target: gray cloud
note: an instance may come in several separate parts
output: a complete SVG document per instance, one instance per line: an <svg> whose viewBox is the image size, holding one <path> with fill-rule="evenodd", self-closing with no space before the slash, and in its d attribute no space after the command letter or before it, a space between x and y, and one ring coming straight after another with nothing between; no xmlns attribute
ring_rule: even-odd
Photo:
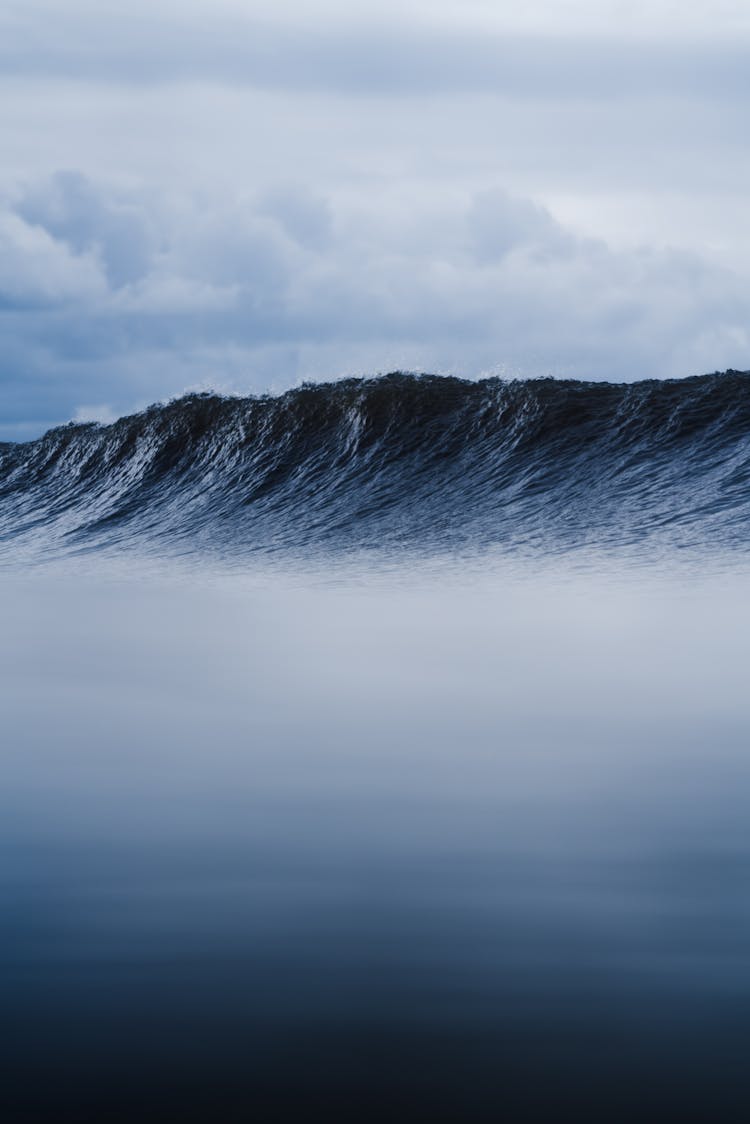
<svg viewBox="0 0 750 1124"><path fill-rule="evenodd" d="M388 208L331 202L297 184L251 198L172 199L106 187L68 172L26 187L0 214L4 251L0 282L1 316L7 348L3 374L5 437L26 436L53 421L127 410L196 385L241 392L285 386L297 380L404 367L477 375L492 370L521 375L556 374L617 378L686 374L741 362L750 346L750 301L746 279L683 251L619 251L563 227L544 207L496 188L433 208L427 225L418 211L396 220ZM133 231L133 256L127 246L127 231Z"/></svg>
<svg viewBox="0 0 750 1124"><path fill-rule="evenodd" d="M654 40L601 32L580 37L441 26L430 22L386 24L370 16L354 24L345 20L283 24L218 10L212 18L188 9L179 16L160 5L117 12L107 9L82 13L57 6L42 11L32 4L28 15L11 23L0 41L0 67L5 75L66 78L81 81L133 83L213 82L261 89L392 96L483 92L537 100L540 96L609 98L675 95L724 99L746 97L750 91L746 38L683 39L673 34Z"/></svg>
<svg viewBox="0 0 750 1124"><path fill-rule="evenodd" d="M96 192L85 176L78 172L61 171L50 180L29 187L16 204L16 213L30 225L42 228L55 239L65 244L74 255L93 253L99 258L109 284L116 288L144 277L149 269L154 250L154 232L149 226L147 215L130 201L104 198Z"/></svg>
<svg viewBox="0 0 750 1124"><path fill-rule="evenodd" d="M333 235L331 208L326 200L294 184L287 184L265 192L261 198L259 210L275 219L289 236L302 246L314 249L323 250L331 244Z"/></svg>
<svg viewBox="0 0 750 1124"><path fill-rule="evenodd" d="M127 8L82 0L7 0L0 11L0 138L4 144L0 194L0 418L5 436L26 436L72 416L107 416L198 385L236 391L285 388L297 380L398 368L628 378L750 366L747 197L750 181L746 6L733 0L680 7L672 0L625 7L617 0L532 0L517 9L483 0L366 0L352 7L337 0L287 0L274 11L254 0L132 0Z"/></svg>
<svg viewBox="0 0 750 1124"><path fill-rule="evenodd" d="M515 249L525 247L530 254L536 252L544 257L576 254L576 241L555 222L547 210L528 199L514 197L500 189L479 192L473 200L468 213L468 227L470 240L475 260L482 265L498 263Z"/></svg>

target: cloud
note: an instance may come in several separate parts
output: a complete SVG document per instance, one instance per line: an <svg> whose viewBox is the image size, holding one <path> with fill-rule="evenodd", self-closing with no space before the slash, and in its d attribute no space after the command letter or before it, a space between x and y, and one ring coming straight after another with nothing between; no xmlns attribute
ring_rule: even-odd
<svg viewBox="0 0 750 1124"><path fill-rule="evenodd" d="M535 99L546 93L559 98L644 96L741 97L750 92L747 58L748 28L730 19L723 33L721 20L704 18L686 36L682 16L668 27L625 20L615 6L608 22L585 17L563 23L547 17L524 28L506 20L442 19L423 9L410 17L403 7L379 12L375 4L363 5L356 13L342 5L329 11L328 18L313 19L303 6L294 4L291 18L269 17L267 6L152 3L135 3L119 9L89 3L63 6L29 0L22 6L11 3L0 40L0 65L5 75L66 78L79 82L150 84L205 82L270 90L397 96L482 92Z"/></svg>
<svg viewBox="0 0 750 1124"><path fill-rule="evenodd" d="M547 210L528 199L517 198L500 189L478 192L469 208L468 215L469 238L474 258L479 264L487 265L499 262L514 249L524 246L528 252L566 256L575 251L575 240L555 221Z"/></svg>
<svg viewBox="0 0 750 1124"><path fill-rule="evenodd" d="M494 188L412 208L394 210L387 201L326 199L298 182L248 196L169 196L97 183L75 172L25 185L0 210L0 286L5 354L3 375L5 436L24 435L71 417L109 416L197 386L242 392L284 388L303 378L323 378L404 367L476 376L493 370L522 375L552 374L617 379L690 374L717 367L748 365L750 311L747 278L682 250L617 250L565 227L537 202Z"/></svg>
<svg viewBox="0 0 750 1124"><path fill-rule="evenodd" d="M103 404L94 405L92 404L85 404L76 408L76 410L72 420L78 423L84 423L95 422L103 424L108 424L116 420L117 416L110 406Z"/></svg>
<svg viewBox="0 0 750 1124"><path fill-rule="evenodd" d="M260 213L268 215L276 220L289 237L303 247L320 250L329 246L333 238L333 227L331 207L326 200L294 184L286 184L266 192L262 196L259 207Z"/></svg>
<svg viewBox="0 0 750 1124"><path fill-rule="evenodd" d="M91 253L99 258L110 284L117 287L141 278L148 272L154 249L152 232L149 228L148 217L131 201L101 197L82 173L71 171L61 171L48 180L29 187L16 204L16 213L30 225L41 228L54 238L63 243L76 255Z"/></svg>
<svg viewBox="0 0 750 1124"><path fill-rule="evenodd" d="M45 229L26 222L16 211L0 211L0 309L7 311L27 309L58 308L70 302L85 300L91 301L104 294L106 288L97 263L91 255L76 252Z"/></svg>
<svg viewBox="0 0 750 1124"><path fill-rule="evenodd" d="M23 437L103 403L116 413L195 386L241 391L285 388L299 380L406 367L477 375L485 371L628 378L748 365L747 96L748 7L735 0L678 7L675 0L623 6L618 0L532 0L514 8L484 0L365 0L361 2L285 0L273 10L258 0L136 0L124 7L83 0L7 0L0 11L0 132L4 170L0 183L0 291L2 434Z"/></svg>

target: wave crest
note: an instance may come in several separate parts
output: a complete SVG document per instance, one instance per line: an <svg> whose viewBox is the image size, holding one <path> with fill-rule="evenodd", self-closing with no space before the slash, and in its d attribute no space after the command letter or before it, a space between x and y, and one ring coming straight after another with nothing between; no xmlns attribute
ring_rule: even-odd
<svg viewBox="0 0 750 1124"><path fill-rule="evenodd" d="M554 380L471 382L453 378L396 373L378 378L302 386L278 397L225 398L212 394L190 395L109 424L69 424L30 443L0 446L0 538L6 547L60 552L132 546L153 550L207 551L227 554L345 550L567 549L584 545L627 546L653 539L678 546L721 547L746 544L750 527L750 373L730 371L693 378L620 384Z"/></svg>

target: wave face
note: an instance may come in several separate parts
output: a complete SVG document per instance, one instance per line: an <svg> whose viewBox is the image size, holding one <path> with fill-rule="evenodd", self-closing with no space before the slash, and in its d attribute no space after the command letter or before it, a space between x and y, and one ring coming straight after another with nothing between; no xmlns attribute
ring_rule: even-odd
<svg viewBox="0 0 750 1124"><path fill-rule="evenodd" d="M582 547L722 550L750 545L750 373L732 372L684 379L618 384L555 380L470 382L452 378L401 374L300 387L279 397L226 398L193 394L108 425L69 424L29 443L0 445L0 539L5 553L33 555L135 547L153 552L210 552L230 557L255 552L306 555L330 551L565 551Z"/></svg>

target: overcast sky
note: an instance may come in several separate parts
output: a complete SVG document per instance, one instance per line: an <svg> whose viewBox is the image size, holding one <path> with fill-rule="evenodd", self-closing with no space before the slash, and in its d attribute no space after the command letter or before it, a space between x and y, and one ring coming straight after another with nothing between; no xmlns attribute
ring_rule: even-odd
<svg viewBox="0 0 750 1124"><path fill-rule="evenodd" d="M476 376L487 373L629 379L750 366L750 116L750 5L743 3L526 0L520 12L498 0L369 0L257 3L248 0L4 1L0 11L0 322L2 326L0 438L25 438L67 418L108 418L195 387L235 392L284 389L302 380L407 368Z"/></svg>

